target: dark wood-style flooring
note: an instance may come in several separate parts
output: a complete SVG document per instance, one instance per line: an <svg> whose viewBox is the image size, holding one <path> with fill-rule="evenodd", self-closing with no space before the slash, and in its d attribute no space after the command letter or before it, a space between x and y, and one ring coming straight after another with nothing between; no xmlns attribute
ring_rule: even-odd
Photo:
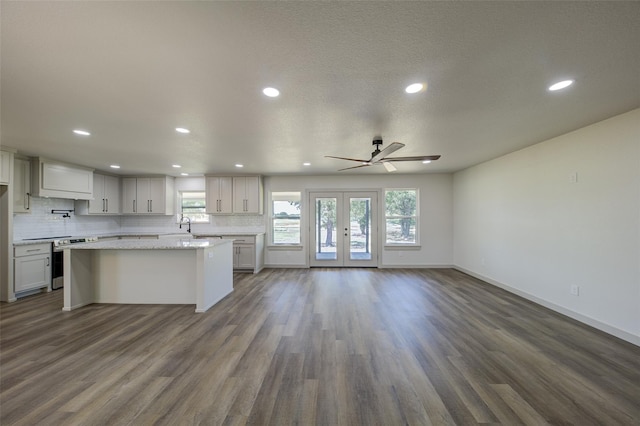
<svg viewBox="0 0 640 426"><path fill-rule="evenodd" d="M38 295L0 307L0 425L188 425L192 424L319 425L405 425L475 424L640 425L640 348L595 330L454 270L274 269L256 275L236 274L234 293L206 313L195 315L193 306L125 305L93 305L70 312L62 312L62 291Z"/></svg>

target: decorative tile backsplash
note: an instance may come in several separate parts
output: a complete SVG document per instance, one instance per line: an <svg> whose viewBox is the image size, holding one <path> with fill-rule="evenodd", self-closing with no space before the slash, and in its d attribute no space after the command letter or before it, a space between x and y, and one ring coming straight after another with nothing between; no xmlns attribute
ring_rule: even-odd
<svg viewBox="0 0 640 426"><path fill-rule="evenodd" d="M226 233L233 232L265 232L265 227L264 216L254 215L231 215L227 216L210 216L210 224L192 224L192 233L222 232ZM121 231L126 232L186 232L185 225L180 230L177 220L177 215L171 216L122 216Z"/></svg>
<svg viewBox="0 0 640 426"><path fill-rule="evenodd" d="M65 236L88 236L122 232L126 233L135 232L147 233L152 232L166 233L177 232L186 232L186 228L179 229L176 216L87 216L71 214L69 218L63 218L63 214L52 214L50 210L69 210L74 209L74 201L62 199L33 197L31 201L31 213L25 214L14 214L14 241L31 238ZM231 215L227 216L210 216L211 223L207 224L192 224L192 232L199 233L265 232L265 217L258 215Z"/></svg>
<svg viewBox="0 0 640 426"><path fill-rule="evenodd" d="M62 199L33 197L31 201L31 213L23 214L14 214L14 240L43 237L52 237L70 235L75 236L89 234L94 235L120 231L120 216L105 217L96 217L80 216L70 212L70 217L66 218L61 214L52 214L50 210L69 210L74 209L74 201Z"/></svg>

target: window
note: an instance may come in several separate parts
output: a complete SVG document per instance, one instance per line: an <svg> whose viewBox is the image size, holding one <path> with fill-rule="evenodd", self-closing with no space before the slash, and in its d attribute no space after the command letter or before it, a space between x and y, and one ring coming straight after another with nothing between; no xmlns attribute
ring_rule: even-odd
<svg viewBox="0 0 640 426"><path fill-rule="evenodd" d="M407 244L417 244L417 238L418 216L417 208L418 202L418 191L415 189L389 189L385 191L385 206L386 244L392 244L396 245Z"/></svg>
<svg viewBox="0 0 640 426"><path fill-rule="evenodd" d="M180 203L180 213L178 217L179 221L181 217L190 218L192 223L209 223L209 216L206 212L206 199L205 192L187 191L179 191Z"/></svg>
<svg viewBox="0 0 640 426"><path fill-rule="evenodd" d="M296 245L301 243L301 192L273 192L271 195L271 203L272 201L271 212L272 244L276 245L281 244L291 244Z"/></svg>

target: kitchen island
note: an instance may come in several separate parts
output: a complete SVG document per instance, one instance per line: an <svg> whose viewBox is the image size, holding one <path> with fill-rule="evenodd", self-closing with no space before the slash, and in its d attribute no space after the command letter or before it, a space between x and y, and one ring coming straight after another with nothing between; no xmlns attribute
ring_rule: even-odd
<svg viewBox="0 0 640 426"><path fill-rule="evenodd" d="M195 312L204 312L227 295L233 291L232 252L232 241L220 239L185 239L176 237L156 240L118 240L71 245L64 249L64 312L94 303L157 304L195 304Z"/></svg>

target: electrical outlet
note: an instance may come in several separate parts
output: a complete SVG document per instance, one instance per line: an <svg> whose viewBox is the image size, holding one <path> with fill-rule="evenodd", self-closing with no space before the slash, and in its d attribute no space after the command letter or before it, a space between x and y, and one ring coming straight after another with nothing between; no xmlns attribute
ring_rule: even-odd
<svg viewBox="0 0 640 426"><path fill-rule="evenodd" d="M579 296L579 286L577 285L571 285L570 291L572 295L577 296Z"/></svg>

